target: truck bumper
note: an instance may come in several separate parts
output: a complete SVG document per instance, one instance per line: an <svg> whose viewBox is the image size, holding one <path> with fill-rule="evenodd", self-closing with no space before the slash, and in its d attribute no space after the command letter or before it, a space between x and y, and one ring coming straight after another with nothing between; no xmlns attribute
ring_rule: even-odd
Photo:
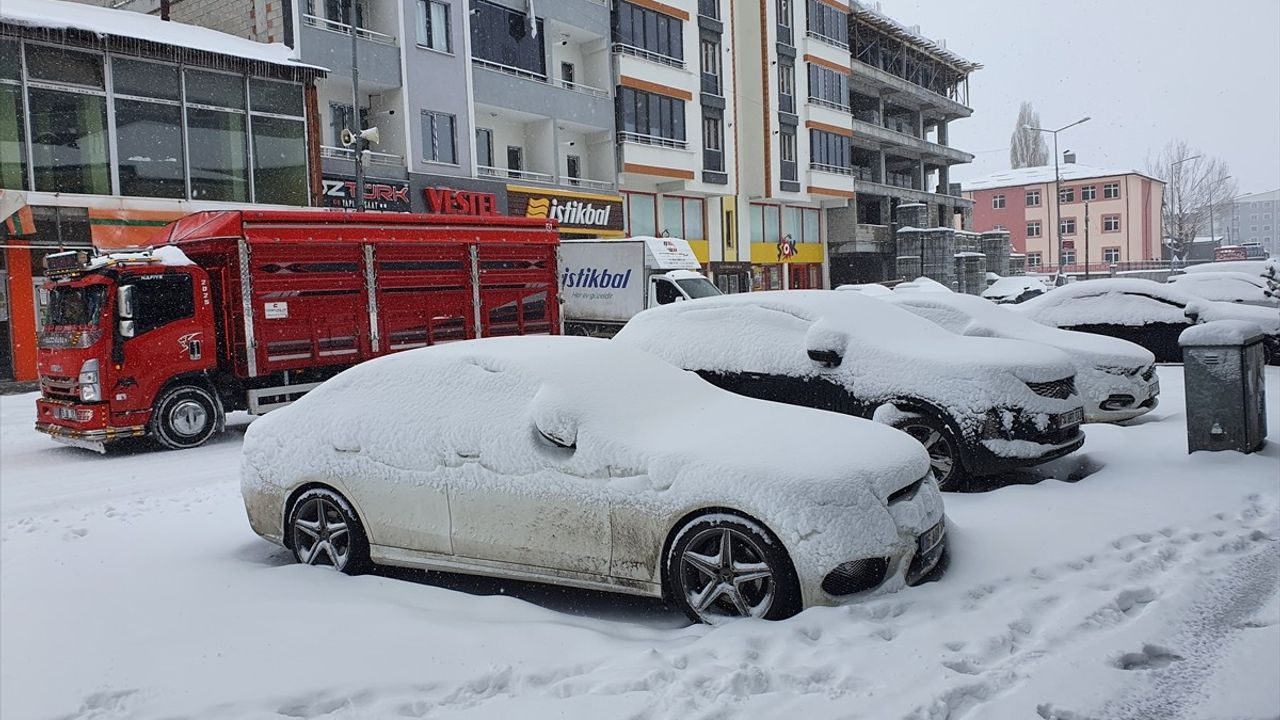
<svg viewBox="0 0 1280 720"><path fill-rule="evenodd" d="M109 424L109 410L107 404L80 404L51 401L42 398L37 400L37 418L35 429L48 435L55 440L70 445L105 453L105 444L115 440L130 437L140 437L146 434L146 425L118 427Z"/></svg>

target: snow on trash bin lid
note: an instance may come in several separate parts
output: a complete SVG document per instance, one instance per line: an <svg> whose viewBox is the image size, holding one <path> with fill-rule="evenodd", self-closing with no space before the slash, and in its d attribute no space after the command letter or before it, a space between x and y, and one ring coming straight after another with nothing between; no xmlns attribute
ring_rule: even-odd
<svg viewBox="0 0 1280 720"><path fill-rule="evenodd" d="M1181 347L1198 346L1228 346L1243 345L1256 340L1260 340L1264 333L1261 327L1254 323L1242 320L1224 319L1195 325L1183 331L1178 338Z"/></svg>

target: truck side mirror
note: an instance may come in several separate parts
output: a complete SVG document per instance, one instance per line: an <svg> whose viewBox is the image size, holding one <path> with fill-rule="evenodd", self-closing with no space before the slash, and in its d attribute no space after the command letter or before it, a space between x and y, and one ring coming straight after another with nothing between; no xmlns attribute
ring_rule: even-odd
<svg viewBox="0 0 1280 720"><path fill-rule="evenodd" d="M135 285L122 285L117 290L117 313L120 318L132 318L134 315L134 297Z"/></svg>
<svg viewBox="0 0 1280 720"><path fill-rule="evenodd" d="M118 324L119 326L119 333L121 337L130 338L135 335L135 325L133 320L120 320Z"/></svg>

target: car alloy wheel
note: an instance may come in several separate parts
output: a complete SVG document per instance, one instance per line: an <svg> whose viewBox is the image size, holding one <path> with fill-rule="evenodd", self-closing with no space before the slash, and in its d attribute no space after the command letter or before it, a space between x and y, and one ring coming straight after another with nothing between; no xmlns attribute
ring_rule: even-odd
<svg viewBox="0 0 1280 720"><path fill-rule="evenodd" d="M696 518L682 527L676 536L668 556L666 576L671 599L694 621L713 624L732 618L747 617L779 619L793 615L801 609L799 586L793 567L779 541L757 523L737 515L717 513Z"/></svg>
<svg viewBox="0 0 1280 720"><path fill-rule="evenodd" d="M913 420L902 424L897 427L919 441L928 454L931 468L940 489L947 490L956 489L963 473L959 460L956 446L950 435L943 429L923 421Z"/></svg>
<svg viewBox="0 0 1280 720"><path fill-rule="evenodd" d="M298 562L310 565L326 566L347 574L357 574L364 569L368 552L362 530L348 504L338 495L328 490L318 489L309 491L296 501L289 523L290 545Z"/></svg>

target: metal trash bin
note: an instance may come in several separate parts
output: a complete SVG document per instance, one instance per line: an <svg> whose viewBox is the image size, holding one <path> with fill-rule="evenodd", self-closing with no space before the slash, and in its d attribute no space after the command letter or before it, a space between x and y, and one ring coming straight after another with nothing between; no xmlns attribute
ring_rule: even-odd
<svg viewBox="0 0 1280 720"><path fill-rule="evenodd" d="M1221 320L1193 326L1182 332L1179 338L1183 359L1189 453L1199 450L1233 450L1248 453L1261 449L1266 437L1265 393L1263 331L1253 323L1237 320Z"/></svg>

